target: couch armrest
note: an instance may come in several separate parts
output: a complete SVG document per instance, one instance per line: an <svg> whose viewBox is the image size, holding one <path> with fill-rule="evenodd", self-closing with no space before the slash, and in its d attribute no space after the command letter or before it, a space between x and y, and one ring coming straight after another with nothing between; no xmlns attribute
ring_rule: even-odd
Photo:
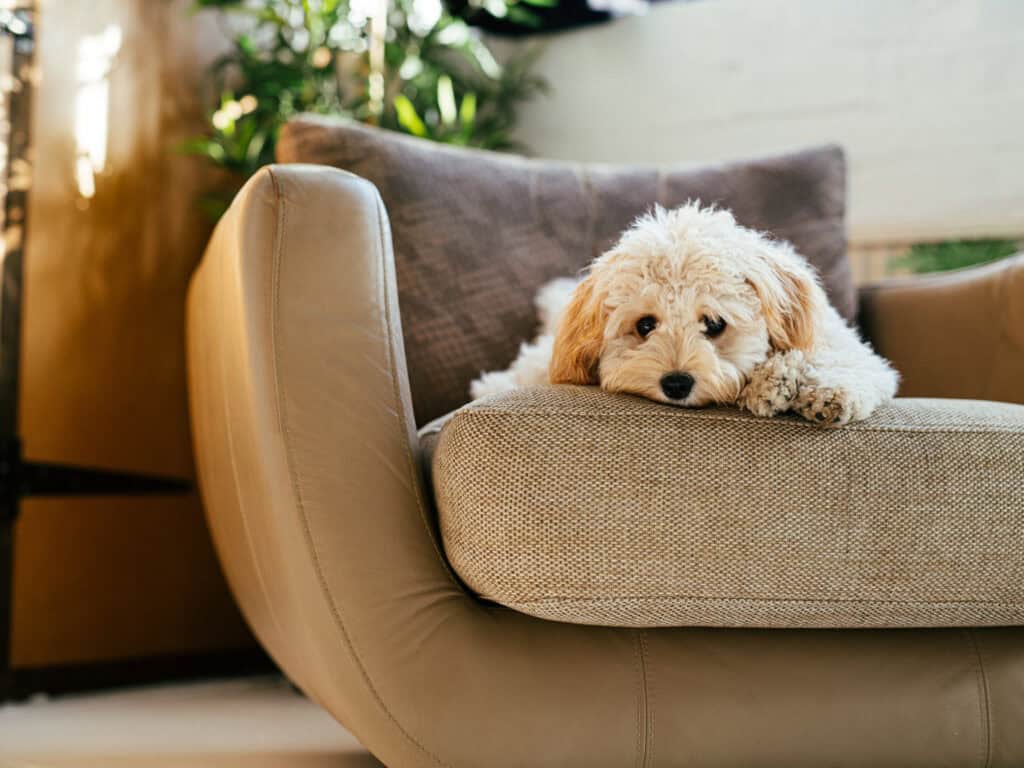
<svg viewBox="0 0 1024 768"><path fill-rule="evenodd" d="M920 277L894 279L862 287L860 294L860 323L878 352L891 360L902 375L900 396L954 397L1024 403L1024 253L989 265Z"/></svg>
<svg viewBox="0 0 1024 768"><path fill-rule="evenodd" d="M434 523L419 472L419 446L412 419L388 218L376 189L367 181L331 168L292 165L266 168L249 181L218 226L190 288L188 312L190 404L200 484L211 532L230 584L255 633L291 678L350 729L384 764L411 768L547 766L610 768L632 764L637 750L635 708L638 643L633 634L552 624L479 604L454 579L434 538ZM550 726L560 712L573 712L572 720Z"/></svg>
<svg viewBox="0 0 1024 768"><path fill-rule="evenodd" d="M976 758L979 736L976 663L965 651L962 631L769 631L598 628L546 621L474 600L452 577L433 537L434 521L416 465L419 449L411 414L387 215L373 185L347 173L307 165L264 169L251 179L220 223L190 289L188 315L190 406L200 484L211 530L228 579L252 628L293 680L351 730L386 765L410 768L614 768L676 764L697 754L705 764L819 766L844 755L843 765L966 765ZM993 715L991 766L1022 765L1024 746L1018 693L1024 630L989 630L974 634L979 656L984 652Z"/></svg>

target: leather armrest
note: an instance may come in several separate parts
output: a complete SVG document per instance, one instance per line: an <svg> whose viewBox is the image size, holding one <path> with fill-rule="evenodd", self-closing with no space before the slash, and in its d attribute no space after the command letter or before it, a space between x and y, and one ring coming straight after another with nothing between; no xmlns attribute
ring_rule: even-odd
<svg viewBox="0 0 1024 768"><path fill-rule="evenodd" d="M614 768L676 764L696 754L703 764L819 766L844 755L843 765L966 765L977 759L979 739L991 739L991 766L1021 765L1024 748L1020 703L1023 629L985 630L973 634L979 659L984 654L993 727L990 734L979 720L978 661L966 652L962 630L755 631L670 628L643 630L582 626L544 620L474 600L453 577L433 538L434 520L417 465L420 447L413 431L388 219L376 190L364 180L327 168L288 166L263 170L251 179L222 220L190 288L188 320L190 407L200 484L212 534L231 586L255 632L292 679L355 734L384 764L409 768L518 768Z"/></svg>
<svg viewBox="0 0 1024 768"><path fill-rule="evenodd" d="M346 725L384 764L414 768L479 765L497 768L525 765L609 767L633 764L637 641L628 631L594 633L591 629L550 623L480 605L454 579L434 537L434 522L419 471L419 447L412 417L388 217L376 189L368 181L332 168L292 165L265 168L248 182L218 226L190 289L188 319L191 410L200 484L212 535L230 584L255 633L293 681ZM573 721L549 728L555 712L573 712Z"/></svg>
<svg viewBox="0 0 1024 768"><path fill-rule="evenodd" d="M989 265L933 275L894 279L862 287L860 294L860 323L878 352L892 361L903 377L899 395L911 397L953 397L1024 403L1024 253Z"/></svg>

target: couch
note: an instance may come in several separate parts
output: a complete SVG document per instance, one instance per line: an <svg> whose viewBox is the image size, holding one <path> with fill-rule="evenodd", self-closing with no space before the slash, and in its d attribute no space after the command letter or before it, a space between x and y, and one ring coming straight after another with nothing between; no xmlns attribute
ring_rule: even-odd
<svg viewBox="0 0 1024 768"><path fill-rule="evenodd" d="M191 410L200 483L214 540L240 607L262 643L293 682L353 732L385 765L397 767L684 766L872 767L1024 765L1024 629L1014 626L975 626L944 616L947 626L930 626L927 618L895 628L886 626L884 609L869 628L842 627L844 617L811 629L746 618L684 616L688 626L630 626L533 616L474 594L447 557L418 429L412 401L429 409L429 393L410 391L407 343L401 317L415 312L414 301L400 302L389 214L374 184L333 167L296 164L266 168L249 182L220 224L192 282L188 310ZM1024 401L1024 255L992 266L921 279L903 279L864 288L854 309L876 346L901 370L907 395ZM1024 519L1023 509L1006 530L1015 547ZM437 423L423 434L436 451ZM1004 567L1020 563L1019 552L1008 552ZM502 212L494 210L490 226L503 228Z"/></svg>

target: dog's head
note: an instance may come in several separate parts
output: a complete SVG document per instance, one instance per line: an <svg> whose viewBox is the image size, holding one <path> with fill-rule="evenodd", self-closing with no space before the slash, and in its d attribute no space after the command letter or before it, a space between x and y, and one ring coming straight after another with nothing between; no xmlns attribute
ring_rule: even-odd
<svg viewBox="0 0 1024 768"><path fill-rule="evenodd" d="M664 402L688 406L734 402L753 368L773 351L811 350L820 331L827 300L810 266L789 247L737 224L729 212L689 204L671 212L659 208L638 220L611 250L595 260L564 311L556 333L549 373L552 383L598 384L607 391L631 393Z"/></svg>

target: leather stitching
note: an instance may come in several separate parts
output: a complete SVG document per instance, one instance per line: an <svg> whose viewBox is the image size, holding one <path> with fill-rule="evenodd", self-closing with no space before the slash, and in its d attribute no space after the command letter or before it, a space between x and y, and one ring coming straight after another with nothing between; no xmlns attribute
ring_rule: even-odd
<svg viewBox="0 0 1024 768"><path fill-rule="evenodd" d="M635 725L636 765L640 768L647 768L653 764L653 719L651 707L651 696L648 677L648 655L645 629L637 629L633 633L636 644L635 667L637 673L638 687L636 720Z"/></svg>
<svg viewBox="0 0 1024 768"><path fill-rule="evenodd" d="M640 631L632 633L636 648L633 658L633 670L636 675L637 686L636 693L637 708L633 720L633 741L636 758L634 765L638 768L643 768L643 740L640 736L641 729L646 718L644 711L645 703L643 672L643 662L641 658L642 652L640 648Z"/></svg>
<svg viewBox="0 0 1024 768"><path fill-rule="evenodd" d="M273 388L275 395L273 407L279 429L284 435L285 429L282 410L276 353L277 345L277 311L279 280L280 262L279 254L283 252L283 240L286 222L286 208L284 204L279 181L272 169L268 168L267 175L271 181L278 213L277 220L277 230L275 234L273 256L271 267L271 284L269 288L269 305L272 309L271 328L271 338L273 347L274 363L272 374Z"/></svg>
<svg viewBox="0 0 1024 768"><path fill-rule="evenodd" d="M253 527L243 506L239 499L239 511L246 535L247 547L257 579L264 597L264 601L278 637L283 637L281 623L272 601L270 597L263 568L259 567L254 543L256 537L251 534ZM236 488L240 488L234 441L232 430L226 430L233 476ZM279 212L275 242L280 238L280 233L283 229L283 215ZM276 178L272 174L268 173L274 190L275 198L279 197ZM230 414L228 405L229 399L225 390L224 395L226 408ZM275 396L275 413L278 407ZM273 288L271 288L271 300L273 300ZM276 377L276 368L273 376ZM275 380L275 393L277 389Z"/></svg>
<svg viewBox="0 0 1024 768"><path fill-rule="evenodd" d="M1005 302L1004 291L1008 270L1003 269L999 274L997 279L992 282L990 289L992 294L990 306L994 308L996 327L996 332L989 350L988 358L984 365L979 367L985 372L984 386L981 391L986 399L993 400L992 395L994 384L997 379L1002 348L1006 337L1006 328L1005 317L1007 308Z"/></svg>
<svg viewBox="0 0 1024 768"><path fill-rule="evenodd" d="M275 397L280 404L281 427L289 474L301 519L305 540L313 561L314 568L322 593L327 599L335 623L369 691L378 705L401 734L422 753L434 763L445 768L452 768L430 751L407 731L399 722L385 703L370 677L344 621L333 594L328 585L313 538L301 491L288 429L286 407L279 384L278 370L281 364L279 353L279 282L283 234L275 244L273 256L273 290L274 302L272 306L272 353L275 369L274 383ZM285 200L275 180L275 193L280 211L280 220L283 228L285 221ZM269 175L274 178L273 170L268 170Z"/></svg>
<svg viewBox="0 0 1024 768"><path fill-rule="evenodd" d="M987 725L986 732L986 756L982 768L987 768L991 765L993 748L992 743L995 729L994 718L988 675L986 668L982 644L975 630L971 629L971 634L975 641L975 648L977 653L979 670L984 687L985 697L985 708Z"/></svg>
<svg viewBox="0 0 1024 768"><path fill-rule="evenodd" d="M643 688L645 699L644 713L645 717L644 744L642 768L648 768L654 764L654 725L652 696L647 675L648 669L648 657L646 633L642 628L638 633L640 649L640 656L643 674Z"/></svg>
<svg viewBox="0 0 1024 768"><path fill-rule="evenodd" d="M266 609L277 636L281 637L281 624L270 597L263 569L259 567L254 544L255 538L252 534L253 527L243 505L239 501L238 510L245 537L246 547ZM233 485L236 497L240 496L238 490L241 486L237 458L234 433L228 428L225 432ZM218 354L218 366L217 371L218 389L230 418L229 398L227 394L223 367L224 363L223 356ZM218 268L221 273L219 279L224 280L223 273L227 271L227 263L223 261L218 264L214 264L211 268ZM219 309L223 312L227 305L222 305ZM220 317L222 324L225 317Z"/></svg>
<svg viewBox="0 0 1024 768"><path fill-rule="evenodd" d="M992 356L987 371L988 375L984 391L987 399L998 399L994 396L995 384L1000 378L1000 363L1005 359L1013 359L1017 351L1012 332L1013 326L1011 320L1013 299L1012 288L1015 266L1024 266L1024 258L1012 257L1002 266L995 287L994 305L996 309L998 320L998 333L992 349Z"/></svg>
<svg viewBox="0 0 1024 768"><path fill-rule="evenodd" d="M987 677L985 673L983 659L979 644L973 629L967 628L962 631L972 652L972 665L975 671L978 693L979 723L982 739L979 745L979 765L983 768L989 768L991 761L991 704L989 694Z"/></svg>

